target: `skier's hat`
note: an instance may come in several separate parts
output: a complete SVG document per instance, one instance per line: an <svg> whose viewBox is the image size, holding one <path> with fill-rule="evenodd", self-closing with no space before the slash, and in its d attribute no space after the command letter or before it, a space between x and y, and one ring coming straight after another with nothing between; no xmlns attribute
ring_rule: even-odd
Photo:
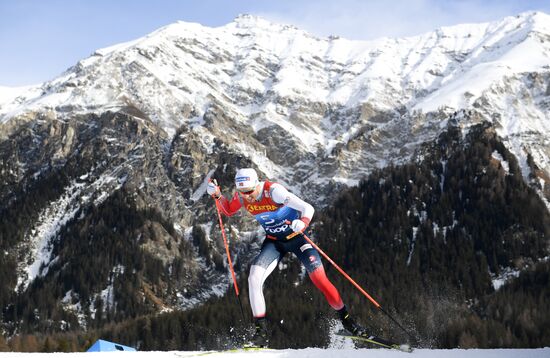
<svg viewBox="0 0 550 358"><path fill-rule="evenodd" d="M255 189L256 185L259 183L258 176L256 172L253 168L242 168L237 170L235 177L235 183L237 191L244 192L248 192Z"/></svg>

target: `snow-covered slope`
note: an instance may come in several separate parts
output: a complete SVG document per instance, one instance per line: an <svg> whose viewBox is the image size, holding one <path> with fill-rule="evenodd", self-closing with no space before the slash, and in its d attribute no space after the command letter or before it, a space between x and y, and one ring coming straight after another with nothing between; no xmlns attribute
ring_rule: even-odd
<svg viewBox="0 0 550 358"><path fill-rule="evenodd" d="M143 358L149 357L162 358L205 357L229 357L233 358L252 357L269 357L274 358L278 357L307 358L331 358L335 357L356 358L364 357L375 358L410 357L421 358L438 358L442 356L452 358L546 358L550 353L550 348L538 349L500 349L490 350L474 349L464 350L460 349L446 350L433 350L425 349L415 350L412 354L395 351L391 351L380 349L329 349L310 348L297 350L290 349L286 350L274 350L243 352L209 352L199 351L191 352L181 351L159 352L101 352L79 353L0 353L0 358L38 358L42 357L51 358L61 357L65 358L82 357L92 358L97 357L107 358L112 357L120 357L121 354L128 357Z"/></svg>
<svg viewBox="0 0 550 358"><path fill-rule="evenodd" d="M17 94L3 89L0 101L0 123L30 111L54 111L58 115L106 111L133 105L171 134L183 124L204 126L203 117L214 104L221 106L234 125L252 128L256 134L264 128L278 128L306 153L331 157L341 146L339 171L327 173L335 181L356 180L365 170L411 154L411 148L401 144L398 150L377 150L372 142L358 159L348 144L359 136L382 145L392 146L391 136L398 136L413 148L420 139L413 134L434 135L425 118L412 113L446 110L438 119L459 109L477 109L488 119L498 118L503 136L522 137L520 142L509 142L515 153L525 158L526 141L541 168L550 171L548 143L539 143L550 129L548 91L550 64L550 16L539 12L528 12L496 22L445 27L423 35L406 38L384 38L372 41L351 41L340 38L318 38L291 26L274 24L260 18L246 15L223 27L211 28L191 23L179 22L165 27L137 40L98 50L55 79ZM276 161L261 155L261 148L243 148L269 174L290 177ZM196 128L206 142L215 131ZM352 162L361 163L355 171ZM228 136L239 138L229 131Z"/></svg>

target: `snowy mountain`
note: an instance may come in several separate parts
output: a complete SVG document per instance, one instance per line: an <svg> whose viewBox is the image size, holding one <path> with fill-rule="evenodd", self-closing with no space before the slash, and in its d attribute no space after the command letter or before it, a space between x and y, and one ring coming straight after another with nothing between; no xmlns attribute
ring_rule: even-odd
<svg viewBox="0 0 550 358"><path fill-rule="evenodd" d="M1 250L12 271L0 289L20 293L50 277L68 282L55 293L66 311L75 313L84 328L104 310L117 311L122 298L113 294L134 277L134 267L116 252L127 251L148 271L138 281L143 313L193 307L209 298L223 295L228 283L211 200L204 195L208 177L217 177L225 191L230 193L235 166L254 166L267 178L276 179L320 208L329 204L344 186L355 185L375 169L416 160L420 146L437 138L452 120L467 132L470 126L483 121L492 122L508 149L519 159L523 175L549 204L550 192L550 15L534 11L490 23L445 27L417 37L385 38L372 41L352 41L336 37L318 38L292 26L271 23L261 18L245 15L222 27L214 28L183 22L168 25L140 39L98 50L49 82L22 88L0 87L0 210L9 220ZM246 264L260 242L249 219L242 218L230 232L241 239L236 245L237 261ZM109 248L109 266L96 261L92 287L83 291L76 282L84 281L79 262L99 245ZM119 212L129 212L123 223L112 218ZM0 307L13 297L0 295ZM119 244L117 238L133 239L130 243Z"/></svg>
<svg viewBox="0 0 550 358"><path fill-rule="evenodd" d="M523 14L496 22L445 27L423 35L406 38L385 38L373 41L351 41L339 38L318 38L291 26L274 24L260 18L246 15L223 27L209 28L196 24L178 22L134 41L99 50L53 80L21 92L4 90L0 104L0 122L4 123L3 136L9 133L10 123L35 113L49 113L60 120L76 114L101 113L134 106L171 137L180 126L187 126L207 147L214 137L227 142L230 148L243 153L262 169L267 176L281 178L294 187L298 182L289 166L301 160L304 171L319 168L305 180L307 186L318 185L325 186L331 182L353 183L374 167L409 159L417 143L433 137L449 114L460 109L475 110L484 118L498 123L500 133L518 157L524 159L529 152L539 167L548 173L550 168L547 137L549 104L548 91L550 16L539 12ZM284 138L287 147L300 155L291 155L287 149L273 149L273 142ZM212 117L223 122L214 127L211 122ZM249 143L242 143L244 133L252 139Z"/></svg>

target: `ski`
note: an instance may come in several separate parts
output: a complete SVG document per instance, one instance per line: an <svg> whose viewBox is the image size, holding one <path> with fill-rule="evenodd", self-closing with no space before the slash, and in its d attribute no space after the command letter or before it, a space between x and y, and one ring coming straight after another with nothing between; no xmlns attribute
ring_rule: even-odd
<svg viewBox="0 0 550 358"><path fill-rule="evenodd" d="M406 344L401 344L395 343L379 337L373 336L356 336L351 334L346 331L341 331L335 334L349 338L355 341L363 342L368 343L379 346L384 348L397 350L410 353L414 350L410 345Z"/></svg>
<svg viewBox="0 0 550 358"><path fill-rule="evenodd" d="M244 347L221 350L217 350L200 352L195 354L182 356L180 357L199 357L206 356L214 354L223 353L229 353L250 352L269 351L273 351L274 350L266 347L248 346L242 346Z"/></svg>
<svg viewBox="0 0 550 358"><path fill-rule="evenodd" d="M266 346L247 345L246 345L245 345L237 350L253 351L270 350L272 350Z"/></svg>

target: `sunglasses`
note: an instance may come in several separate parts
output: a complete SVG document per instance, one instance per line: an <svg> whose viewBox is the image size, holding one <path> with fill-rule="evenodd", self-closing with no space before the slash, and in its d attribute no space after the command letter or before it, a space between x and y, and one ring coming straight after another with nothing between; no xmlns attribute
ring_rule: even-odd
<svg viewBox="0 0 550 358"><path fill-rule="evenodd" d="M251 189L253 190L241 191L239 189L239 193L246 195L248 195L252 194L255 190L256 189Z"/></svg>

